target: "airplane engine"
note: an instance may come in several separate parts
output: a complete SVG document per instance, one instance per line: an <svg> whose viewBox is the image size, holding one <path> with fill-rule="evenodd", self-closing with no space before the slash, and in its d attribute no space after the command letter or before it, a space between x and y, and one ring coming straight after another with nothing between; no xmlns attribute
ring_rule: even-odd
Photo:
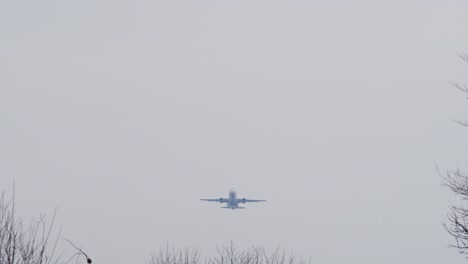
<svg viewBox="0 0 468 264"><path fill-rule="evenodd" d="M246 202L246 198L243 198L242 201L244 204Z"/></svg>
<svg viewBox="0 0 468 264"><path fill-rule="evenodd" d="M222 203L223 202L223 198L219 198L219 202Z"/></svg>

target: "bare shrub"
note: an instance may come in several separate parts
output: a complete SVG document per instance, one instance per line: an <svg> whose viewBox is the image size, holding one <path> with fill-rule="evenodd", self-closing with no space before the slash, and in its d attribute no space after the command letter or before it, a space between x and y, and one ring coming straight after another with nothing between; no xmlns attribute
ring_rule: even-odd
<svg viewBox="0 0 468 264"><path fill-rule="evenodd" d="M12 199L8 201L3 191L0 197L0 264L43 264L58 263L58 258L54 259L53 257L59 236L56 237L52 244L50 244L52 229L55 217L55 211L50 223L48 225L44 216L40 216L38 220L32 220L30 224L25 226L16 216L14 194Z"/></svg>
<svg viewBox="0 0 468 264"><path fill-rule="evenodd" d="M226 245L221 246L217 248L216 252L212 257L202 258L200 252L196 249L177 249L173 247L166 246L165 248L160 248L158 252L153 254L148 264L310 264L310 261L306 261L302 258L298 258L293 254L287 254L278 247L274 252L270 253L263 247L259 247L253 246L246 249L239 249L232 241Z"/></svg>

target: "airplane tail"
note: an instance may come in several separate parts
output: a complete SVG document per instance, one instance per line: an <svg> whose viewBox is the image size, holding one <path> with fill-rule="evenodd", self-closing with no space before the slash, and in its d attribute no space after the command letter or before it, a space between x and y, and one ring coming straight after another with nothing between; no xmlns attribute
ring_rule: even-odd
<svg viewBox="0 0 468 264"><path fill-rule="evenodd" d="M236 208L228 207L222 207L220 208L227 209L244 209L247 207L234 207Z"/></svg>

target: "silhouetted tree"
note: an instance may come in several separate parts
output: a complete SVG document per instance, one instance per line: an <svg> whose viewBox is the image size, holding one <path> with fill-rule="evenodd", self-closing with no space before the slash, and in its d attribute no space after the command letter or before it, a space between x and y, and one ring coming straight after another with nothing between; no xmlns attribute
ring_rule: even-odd
<svg viewBox="0 0 468 264"><path fill-rule="evenodd" d="M448 215L448 223L445 223L444 226L448 233L455 238L456 243L451 245L450 246L458 249L461 254L468 255L468 205L463 204L461 205L451 206ZM448 187L453 193L462 198L462 200L465 204L468 199L468 172L458 169L447 171L444 175L440 174L444 181L444 185ZM454 86L461 91L468 95L468 87L464 84L459 84L455 83ZM468 122L465 120L454 120L462 126L468 126ZM459 54L460 58L466 62L468 62L468 54Z"/></svg>

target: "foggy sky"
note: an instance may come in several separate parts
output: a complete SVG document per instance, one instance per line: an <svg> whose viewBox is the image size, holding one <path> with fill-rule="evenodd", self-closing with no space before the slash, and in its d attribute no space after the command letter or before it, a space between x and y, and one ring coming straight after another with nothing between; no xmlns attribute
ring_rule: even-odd
<svg viewBox="0 0 468 264"><path fill-rule="evenodd" d="M468 49L468 2L459 0L439 1L210 1L20 1L0 1L0 187L10 194L15 180L18 212L25 220L43 213L50 216L58 206L56 228L62 227L62 235L80 245L98 263L144 263L159 246L169 243L183 247L196 247L208 255L219 245L233 240L241 246L264 245L271 250L280 244L287 250L311 258L312 263L407 264L465 263L465 258L447 245L454 241L442 228L448 208L456 199L441 183L435 169L436 162L442 170L465 166L467 150L466 131L451 120L468 118L466 96L451 86L451 82L468 82L468 65L456 55ZM222 210L220 204L199 202L200 198L226 197L230 188L236 188L239 197L269 200L261 204L248 204L246 210Z"/></svg>

